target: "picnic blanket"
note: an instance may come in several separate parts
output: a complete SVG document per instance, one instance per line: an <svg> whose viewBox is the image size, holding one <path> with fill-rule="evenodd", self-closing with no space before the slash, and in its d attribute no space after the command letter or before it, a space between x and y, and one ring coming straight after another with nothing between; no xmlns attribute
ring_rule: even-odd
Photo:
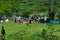
<svg viewBox="0 0 60 40"><path fill-rule="evenodd" d="M51 23L55 24L59 24L60 22L59 20L50 20Z"/></svg>

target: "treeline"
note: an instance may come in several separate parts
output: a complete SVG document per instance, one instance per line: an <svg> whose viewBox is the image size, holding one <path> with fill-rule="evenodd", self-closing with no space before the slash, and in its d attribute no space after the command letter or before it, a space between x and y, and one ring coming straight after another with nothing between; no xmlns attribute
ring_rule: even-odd
<svg viewBox="0 0 60 40"><path fill-rule="evenodd" d="M12 15L18 14L19 15L28 14L28 15L36 11L43 12L47 12L48 10L49 5L48 2L49 4L48 0L0 0L0 15L9 15L7 16L14 14ZM51 6L53 9L54 7L56 12L60 12L60 0L50 0L51 4Z"/></svg>

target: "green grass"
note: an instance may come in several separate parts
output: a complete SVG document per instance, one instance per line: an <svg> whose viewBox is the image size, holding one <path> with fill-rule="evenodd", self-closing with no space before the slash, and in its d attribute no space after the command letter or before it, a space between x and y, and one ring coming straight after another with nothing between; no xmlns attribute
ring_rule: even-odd
<svg viewBox="0 0 60 40"><path fill-rule="evenodd" d="M7 36L14 33L18 32L23 29L25 28L24 25L11 22L7 23L3 22L5 23L0 23L0 29L1 31L1 27L4 26L6 31L6 36Z"/></svg>
<svg viewBox="0 0 60 40"><path fill-rule="evenodd" d="M49 27L49 24L45 24L47 23L43 24L33 23L27 27L26 24L15 23L11 21L7 23L4 23L6 22L0 23L0 32L1 32L1 27L4 26L6 31L6 38L9 38L13 40L12 36L14 37L16 37L12 35L19 35L18 36L22 33L19 32L23 30L27 33L24 35L23 36L23 37L27 37L32 35L33 34L38 32L41 33L42 29L46 29L48 34L50 32L53 27L54 29L54 31L58 31L56 30L60 29L60 24L52 24L52 27ZM59 36L60 39L60 30L59 32L53 32L53 35L55 35ZM27 40L26 38L25 40ZM0 33L0 34L1 34L1 33Z"/></svg>

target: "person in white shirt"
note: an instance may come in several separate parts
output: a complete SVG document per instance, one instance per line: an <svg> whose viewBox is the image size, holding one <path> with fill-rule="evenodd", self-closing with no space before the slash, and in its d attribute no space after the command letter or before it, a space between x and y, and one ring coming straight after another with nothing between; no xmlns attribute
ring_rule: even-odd
<svg viewBox="0 0 60 40"><path fill-rule="evenodd" d="M3 21L2 19L0 22L2 23Z"/></svg>
<svg viewBox="0 0 60 40"><path fill-rule="evenodd" d="M47 19L47 16L45 16L44 20L46 23Z"/></svg>
<svg viewBox="0 0 60 40"><path fill-rule="evenodd" d="M9 19L6 19L5 22L9 22Z"/></svg>

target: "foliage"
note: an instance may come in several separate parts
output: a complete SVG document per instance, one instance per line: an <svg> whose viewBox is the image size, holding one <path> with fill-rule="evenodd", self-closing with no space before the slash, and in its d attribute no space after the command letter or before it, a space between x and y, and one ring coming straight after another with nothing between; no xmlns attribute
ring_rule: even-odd
<svg viewBox="0 0 60 40"><path fill-rule="evenodd" d="M56 15L59 20L60 20L60 13L56 13L58 14Z"/></svg>
<svg viewBox="0 0 60 40"><path fill-rule="evenodd" d="M33 0L33 1L32 0L0 0L0 15L8 15L9 14L9 15L12 15L14 12L18 13L20 11L24 12L22 13L24 15L25 12L29 13L26 15L30 14L36 11L37 9L39 12L47 12L48 11L48 0L37 0L37 1L36 0ZM54 2L54 0L50 0L51 1L51 7L54 7L56 12L60 12L60 0L55 0L55 2ZM6 10L8 13L6 13ZM55 3L57 3L55 4Z"/></svg>

